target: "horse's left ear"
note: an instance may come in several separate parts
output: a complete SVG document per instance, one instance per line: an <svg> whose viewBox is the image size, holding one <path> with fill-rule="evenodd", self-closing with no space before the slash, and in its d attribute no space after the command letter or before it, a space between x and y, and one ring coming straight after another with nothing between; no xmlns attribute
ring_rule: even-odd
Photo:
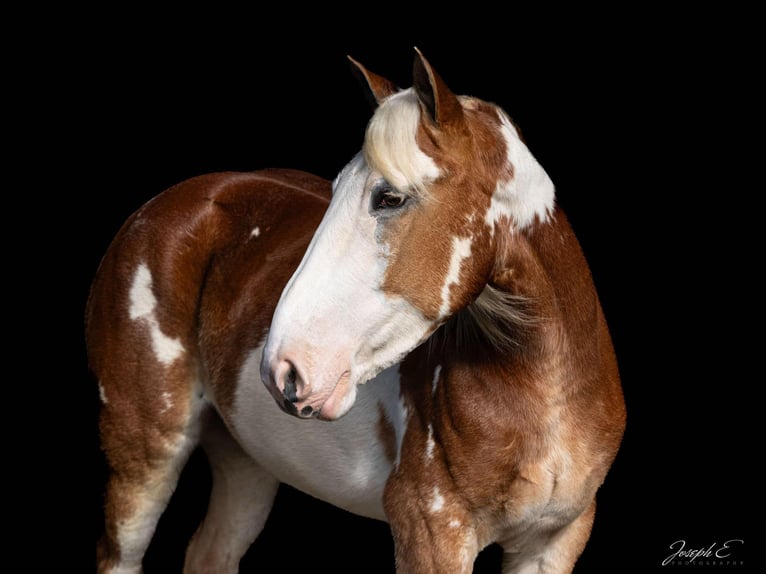
<svg viewBox="0 0 766 574"><path fill-rule="evenodd" d="M359 78L362 83L367 85L369 89L368 95L374 108L387 97L399 91L399 88L391 81L366 69L365 67L350 56L346 56L353 65L352 69Z"/></svg>
<svg viewBox="0 0 766 574"><path fill-rule="evenodd" d="M436 73L420 51L415 47L417 53L413 67L413 86L424 109L433 122L440 127L462 123L463 119L463 109L456 95L449 89L440 76Z"/></svg>

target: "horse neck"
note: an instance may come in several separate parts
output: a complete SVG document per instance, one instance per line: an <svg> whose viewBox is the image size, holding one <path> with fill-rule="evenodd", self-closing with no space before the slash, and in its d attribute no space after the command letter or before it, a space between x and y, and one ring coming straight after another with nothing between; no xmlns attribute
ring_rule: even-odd
<svg viewBox="0 0 766 574"><path fill-rule="evenodd" d="M432 362L443 356L449 356L449 362L492 366L500 373L527 371L545 367L548 363L558 361L563 353L571 352L570 339L579 335L586 336L598 306L587 265L565 215L557 208L545 222L538 222L521 231L507 234L498 244L494 273L481 294L471 305L454 316L431 337L428 344Z"/></svg>

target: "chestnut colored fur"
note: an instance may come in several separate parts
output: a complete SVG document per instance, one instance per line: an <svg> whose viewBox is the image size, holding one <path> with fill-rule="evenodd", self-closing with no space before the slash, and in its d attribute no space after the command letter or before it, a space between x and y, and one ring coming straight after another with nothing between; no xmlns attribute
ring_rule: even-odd
<svg viewBox="0 0 766 574"><path fill-rule="evenodd" d="M217 407L224 410L231 404L235 371L247 349L256 346L265 335L281 289L296 267L330 200L330 184L323 179L298 171L273 169L250 173L217 173L192 178L160 194L130 217L111 244L98 270L89 297L86 332L90 366L100 385L104 402L100 417L101 443L111 470L106 495L106 533L99 547L99 571L107 572L122 552L118 539L120 523L139 513L147 497L169 499L181 470L202 432L203 395L214 396ZM147 344L147 326L128 317L129 293L133 271L143 261L152 272L152 288L159 302L157 322L168 336L179 338L186 352L168 367L158 362ZM271 249L251 236L257 225Z"/></svg>
<svg viewBox="0 0 766 574"><path fill-rule="evenodd" d="M391 246L382 290L408 300L428 320L439 321L451 245L444 237L471 237L471 252L459 268L459 280L449 288L449 315L426 342L412 349L398 367L404 428L399 430L383 403L373 405L374 434L389 467L381 501L395 541L398 573L470 572L477 553L495 541L504 547L504 572L571 572L590 535L597 493L619 448L625 424L625 407L609 332L585 258L564 213L557 206L522 229L504 216L493 227L485 223L496 187L517 176L508 162L496 106L472 98L455 96L419 54L413 79L422 115L416 136L419 148L435 162L443 176L427 185L425 200L382 228L381 239ZM194 178L165 191L136 212L121 229L105 256L93 284L87 312L87 340L90 364L102 391L101 440L111 469L106 496L106 532L98 547L98 572L135 571L190 452L199 443L215 461L219 478L249 456L230 432L238 385L250 352L262 345L283 288L296 270L330 200L330 183L309 174L288 170L266 170L252 173L218 173ZM216 547L204 523L188 550L186 570L237 571L238 561L263 524L268 507L228 551ZM379 104L396 91L395 85L357 65ZM151 295L136 279L143 265L150 275ZM342 421L322 423L303 421L300 425L340 425ZM263 488L277 490L270 476ZM163 360L162 344L171 358Z"/></svg>

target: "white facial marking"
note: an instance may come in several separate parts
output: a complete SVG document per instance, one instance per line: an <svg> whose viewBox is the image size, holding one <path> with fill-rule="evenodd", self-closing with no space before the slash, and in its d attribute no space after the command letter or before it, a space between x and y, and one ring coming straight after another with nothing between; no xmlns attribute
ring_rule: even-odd
<svg viewBox="0 0 766 574"><path fill-rule="evenodd" d="M426 456L427 460L433 460L433 454L435 443L433 437L433 428L430 423L428 426L428 436L426 444Z"/></svg>
<svg viewBox="0 0 766 574"><path fill-rule="evenodd" d="M442 510L444 506L445 501L442 495L441 495L438 487L434 487L432 500L430 508L431 512L438 512Z"/></svg>
<svg viewBox="0 0 766 574"><path fill-rule="evenodd" d="M259 237L260 233L260 230L258 226L257 226L253 228L250 235L255 238Z"/></svg>
<svg viewBox="0 0 766 574"><path fill-rule="evenodd" d="M432 383L432 396L434 396L436 392L438 384L442 366L440 364L435 367Z"/></svg>
<svg viewBox="0 0 766 574"><path fill-rule="evenodd" d="M452 251L448 273L441 291L441 297L442 301L439 313L439 320L443 319L449 314L450 308L450 289L451 285L459 283L462 261L470 256L471 252L472 237L464 238L453 237L452 246Z"/></svg>
<svg viewBox="0 0 766 574"><path fill-rule="evenodd" d="M155 312L157 301L152 290L152 278L148 267L142 263L138 267L135 273L129 294L130 302L130 319L138 321L143 321L149 326L152 346L156 358L165 366L169 366L184 352L184 348L179 339L169 337L162 332Z"/></svg>
<svg viewBox="0 0 766 574"><path fill-rule="evenodd" d="M507 116L502 112L497 112L501 122L501 133L507 146L507 160L514 170L512 179L498 182L485 218L486 224L490 226L493 234L495 225L502 217L508 218L518 229L522 229L533 223L537 217L543 222L547 220L554 207L555 188L548 175L521 140Z"/></svg>
<svg viewBox="0 0 766 574"><path fill-rule="evenodd" d="M405 298L382 291L387 266L386 249L375 240L379 221L369 212L369 191L366 187L371 171L362 154L357 154L336 179L333 199L298 268L284 289L274 314L263 360L273 365L276 357L289 356L304 372L312 393L321 400L336 387L337 381L347 372L347 390L352 393L353 385L362 384L382 371L400 361L433 327L433 322ZM353 398L349 394L348 401L335 403L335 413L346 413Z"/></svg>

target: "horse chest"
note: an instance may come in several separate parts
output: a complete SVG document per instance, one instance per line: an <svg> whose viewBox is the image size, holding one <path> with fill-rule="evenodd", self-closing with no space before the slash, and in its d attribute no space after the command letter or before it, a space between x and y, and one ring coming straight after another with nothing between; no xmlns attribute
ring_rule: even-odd
<svg viewBox="0 0 766 574"><path fill-rule="evenodd" d="M385 493L385 509L398 543L413 553L416 547L432 544L435 537L441 539L439 543L470 556L494 541L502 541L508 547L523 552L531 548L580 514L592 493L581 489L581 480L571 469L570 457L564 450L553 447L538 461L525 461L512 447L504 450L496 444L483 446L465 438L460 450L443 439L445 429L432 421L423 431L416 430L411 422L402 445L400 463L390 478Z"/></svg>
<svg viewBox="0 0 766 574"><path fill-rule="evenodd" d="M396 456L396 434L400 432L402 412L400 407L398 379L394 371L387 371L360 388L355 408L340 420L329 423L318 420L303 420L286 416L278 408L258 377L262 348L257 348L249 355L243 365L236 383L235 398L230 409L221 413L235 437L251 458L279 480L324 501L359 515L385 520L382 503L382 493Z"/></svg>
<svg viewBox="0 0 766 574"><path fill-rule="evenodd" d="M391 478L386 493L386 509L393 525L409 521L413 513L423 517L422 524L408 527L427 531L442 530L449 536L456 536L455 544L465 544L466 536L473 537L478 548L498 539L525 541L565 524L582 511L592 493L587 485L588 467L580 464L569 443L571 425L562 406L549 407L541 397L513 395L514 401L505 402L486 392L479 373L460 377L454 367L427 365L426 361L404 366L403 386L411 411L401 448L400 461ZM433 374L431 385L409 386L409 377L426 372Z"/></svg>

